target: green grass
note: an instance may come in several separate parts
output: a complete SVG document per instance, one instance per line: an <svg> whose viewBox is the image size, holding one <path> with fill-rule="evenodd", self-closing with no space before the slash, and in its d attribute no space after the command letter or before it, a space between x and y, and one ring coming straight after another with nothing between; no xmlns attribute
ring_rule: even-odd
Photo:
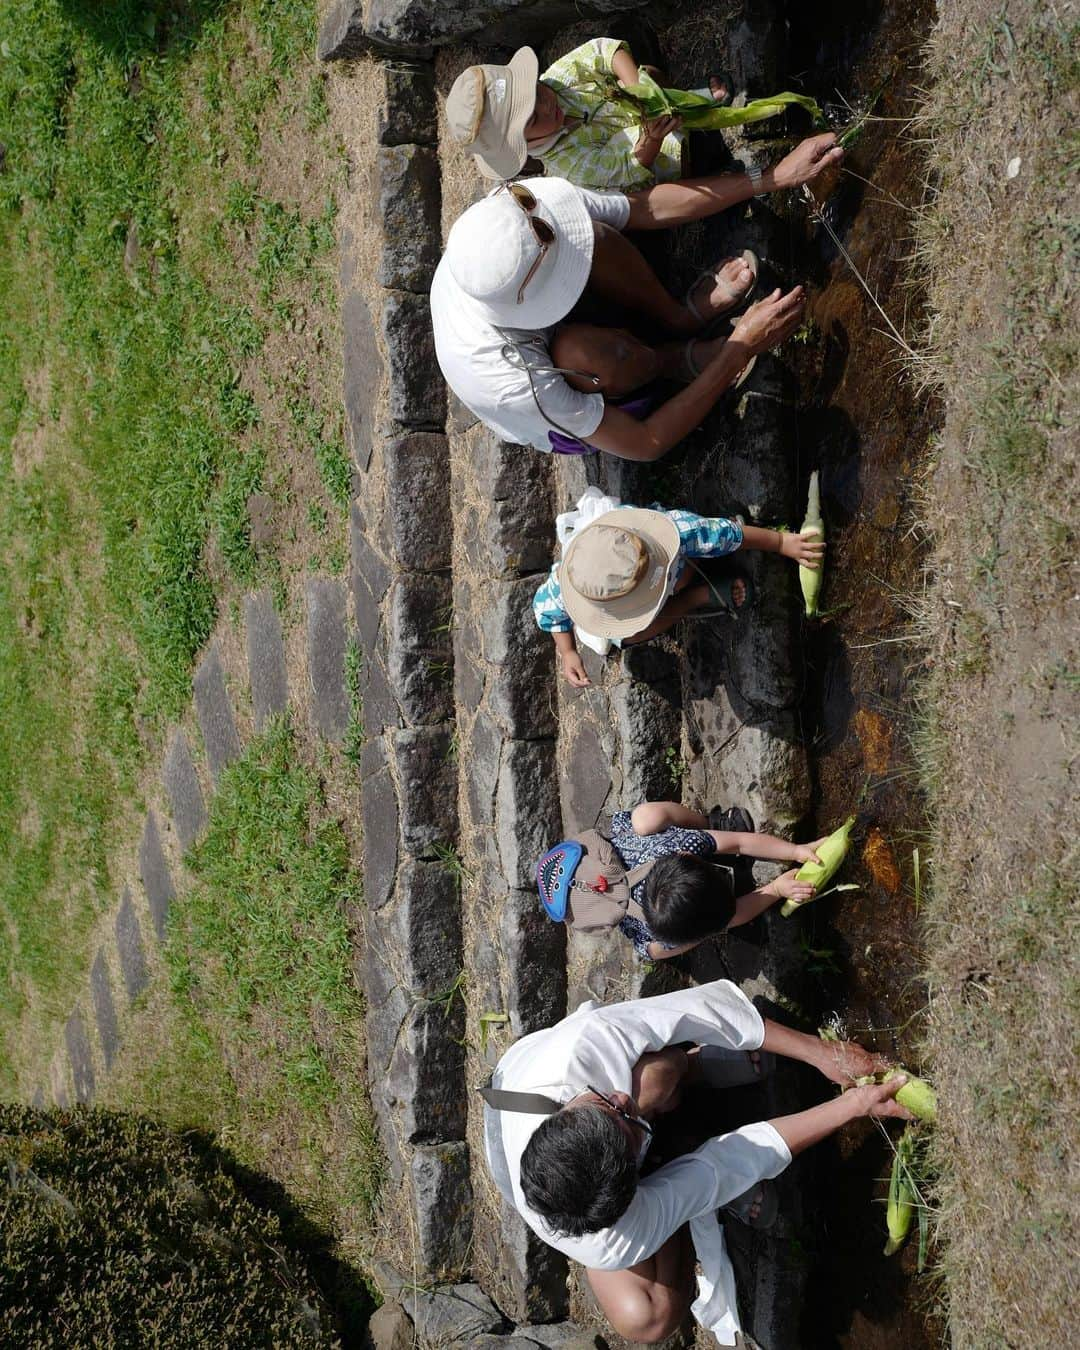
<svg viewBox="0 0 1080 1350"><path fill-rule="evenodd" d="M105 1087L107 1101L150 1113L175 1128L199 1127L224 1138L241 1159L279 1180L302 1205L341 1234L370 1217L382 1175L364 1088L362 1046L363 1006L352 971L350 916L363 903L358 875L351 867L345 831L329 812L324 780L304 763L289 720L279 718L251 742L241 759L225 770L212 804L207 835L187 856L195 880L171 908L163 974L132 1026L118 1076Z"/></svg>
<svg viewBox="0 0 1080 1350"><path fill-rule="evenodd" d="M188 704L192 663L225 606L242 587L268 583L284 599L286 570L309 563L340 572L345 554L348 472L335 381L313 364L310 381L326 395L296 429L265 354L269 337L284 332L300 305L332 310L337 146L320 142L308 184L299 168L285 190L264 178L263 145L298 122L328 138L324 78L315 68L316 4L261 0L114 0L8 0L0 12L0 299L0 678L0 961L0 1093L28 1088L36 1042L51 1037L88 958L86 934L114 897L118 878L110 869L116 838L135 833L140 781L166 727ZM318 466L330 528L305 534L303 555L288 560L251 539L246 502L259 489L288 504L292 467L307 457Z"/></svg>

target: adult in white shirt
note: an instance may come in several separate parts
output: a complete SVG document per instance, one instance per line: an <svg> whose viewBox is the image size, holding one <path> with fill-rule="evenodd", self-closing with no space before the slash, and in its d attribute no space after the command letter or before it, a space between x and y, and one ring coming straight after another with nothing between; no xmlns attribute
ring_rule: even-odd
<svg viewBox="0 0 1080 1350"><path fill-rule="evenodd" d="M739 1327L733 1274L716 1214L735 1199L760 1201L760 1183L781 1173L794 1155L860 1116L912 1118L893 1098L906 1078L852 1089L817 1107L719 1135L639 1180L638 1169L649 1145L649 1119L676 1105L694 1054L677 1047L687 1042L731 1052L768 1051L815 1065L830 1081L846 1086L887 1066L884 1060L851 1043L828 1043L762 1018L735 984L721 981L669 994L602 1007L588 1002L554 1027L523 1037L500 1059L484 1098L485 1151L491 1173L504 1197L542 1240L584 1265L593 1292L616 1331L627 1339L655 1343L679 1327L690 1305L694 1255L701 1267L693 1315L725 1345L733 1345ZM504 1097L499 1093L530 1094L533 1099Z"/></svg>
<svg viewBox="0 0 1080 1350"><path fill-rule="evenodd" d="M802 288L773 293L747 309L726 339L698 340L694 335L741 300L753 283L753 274L743 258L728 258L703 277L685 302L673 300L623 229L662 229L707 217L763 192L799 187L841 161L842 151L831 133L806 139L772 169L658 184L633 194L590 192L557 178L535 178L502 187L464 212L452 228L430 292L437 357L446 380L464 404L505 439L544 450L567 449L560 439L634 460L657 460L697 426L754 357L780 342L798 327L806 300ZM641 314L679 340L648 345L624 330L563 321L586 291ZM687 378L687 387L640 420L613 403L659 377Z"/></svg>

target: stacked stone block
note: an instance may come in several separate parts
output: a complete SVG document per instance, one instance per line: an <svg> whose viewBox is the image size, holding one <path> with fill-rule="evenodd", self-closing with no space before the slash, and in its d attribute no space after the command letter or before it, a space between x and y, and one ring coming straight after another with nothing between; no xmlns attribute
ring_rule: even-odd
<svg viewBox="0 0 1080 1350"><path fill-rule="evenodd" d="M451 624L449 456L445 434L446 395L434 355L427 293L438 257L439 177L433 150L435 100L430 68L412 66L388 73L376 164L384 240L378 279L383 288L381 310L373 317L352 284L347 241L343 266L347 412L359 476L351 523L353 603L361 657L360 688L365 739L360 766L368 928L362 973L368 1012L368 1060L373 1106L393 1179L415 1232L415 1267L425 1279L456 1280L467 1264L471 1232L471 1189L465 1127L463 968L459 884ZM354 382L385 391L384 417L375 418ZM377 359L379 373L356 365Z"/></svg>

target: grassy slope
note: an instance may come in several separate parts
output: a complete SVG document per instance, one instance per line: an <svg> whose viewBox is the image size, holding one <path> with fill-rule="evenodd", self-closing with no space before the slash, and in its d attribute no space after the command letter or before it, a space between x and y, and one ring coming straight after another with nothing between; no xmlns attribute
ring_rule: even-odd
<svg viewBox="0 0 1080 1350"><path fill-rule="evenodd" d="M1080 814L1076 781L1080 672L1075 554L1080 502L1076 469L1077 327L1075 189L1078 102L1077 35L1063 8L1018 0L992 5L946 5L929 50L933 84L923 120L937 191L920 227L920 247L930 275L933 327L930 352L948 414L928 492L927 516L936 538L927 621L938 639L924 703L920 748L938 824L926 935L932 992L926 1050L942 1093L943 1111L935 1142L941 1173L940 1233L954 1344L959 1348L1071 1343L1080 1318L1074 1271L1080 1228L1076 1121L1080 1105L1077 1057L1080 972L1075 878Z"/></svg>
<svg viewBox="0 0 1080 1350"><path fill-rule="evenodd" d="M73 0L8 0L0 18L0 401L0 922L0 1093L25 1086L40 1045L55 1042L55 1028L88 961L88 935L98 915L112 906L125 863L116 841L137 837L136 810L166 722L187 703L192 658L241 587L268 582L288 615L291 582L309 561L335 571L344 565L348 467L340 429L332 252L336 186L343 162L329 135L323 80L313 59L315 5L124 0L103 8ZM245 503L259 488L275 502L277 537L256 546Z"/></svg>

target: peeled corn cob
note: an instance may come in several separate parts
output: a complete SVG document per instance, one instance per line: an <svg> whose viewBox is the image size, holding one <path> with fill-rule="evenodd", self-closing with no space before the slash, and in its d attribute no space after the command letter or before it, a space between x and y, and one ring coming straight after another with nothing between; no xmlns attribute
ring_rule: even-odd
<svg viewBox="0 0 1080 1350"><path fill-rule="evenodd" d="M811 883L819 894L841 865L850 847L850 831L857 817L851 815L842 826L831 834L816 850L821 863L808 862L803 864L796 874L796 881ZM808 901L795 901L788 899L781 908L781 915L789 917Z"/></svg>
<svg viewBox="0 0 1080 1350"><path fill-rule="evenodd" d="M820 509L819 478L818 471L813 471L809 482L807 512L799 531L804 534L811 533L824 540L824 524ZM824 559L815 570L799 565L799 579L805 603L805 613L807 617L815 617L818 612L818 598L823 580Z"/></svg>

